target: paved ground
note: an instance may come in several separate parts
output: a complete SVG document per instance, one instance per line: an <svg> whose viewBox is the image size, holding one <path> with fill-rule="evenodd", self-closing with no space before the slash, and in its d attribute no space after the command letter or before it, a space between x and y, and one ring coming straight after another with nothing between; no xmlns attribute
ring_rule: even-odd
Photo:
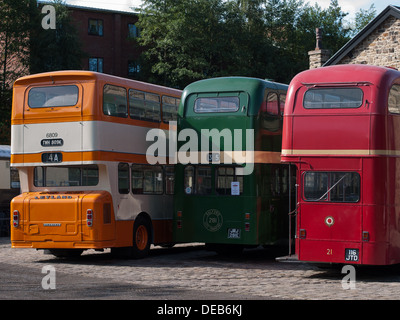
<svg viewBox="0 0 400 320"><path fill-rule="evenodd" d="M324 300L341 299L339 300L400 299L400 267L367 267L356 269L356 277L355 288L345 290L342 286L342 280L345 275L341 273L341 269L321 269L314 265L293 263L276 263L274 254L265 249L247 250L243 255L233 258L221 257L204 249L202 245L182 245L170 249L154 248L149 257L141 260L126 260L113 258L107 250L102 253L87 250L80 258L68 259L55 258L33 249L11 249L9 239L0 237L0 299L93 299L186 300L242 300L279 299ZM42 280L47 274L41 272L44 266L53 266L56 276L56 290L46 290L42 289Z"/></svg>

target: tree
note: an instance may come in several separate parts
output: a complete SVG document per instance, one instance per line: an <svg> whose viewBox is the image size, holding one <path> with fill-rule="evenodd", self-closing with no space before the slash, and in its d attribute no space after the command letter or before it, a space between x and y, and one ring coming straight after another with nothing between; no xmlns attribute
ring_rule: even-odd
<svg viewBox="0 0 400 320"><path fill-rule="evenodd" d="M357 34L359 32L372 20L376 17L376 11L375 6L373 3L367 10L361 9L356 13L355 18L355 25L353 29L353 35Z"/></svg>
<svg viewBox="0 0 400 320"><path fill-rule="evenodd" d="M80 64L83 54L79 44L76 32L69 20L68 12L61 0L57 0L52 4L56 9L56 29L43 30L41 21L44 16L38 8L36 0L0 0L0 126L0 144L10 144L10 123L12 99L12 85L16 79L27 74L55 70L80 68Z"/></svg>
<svg viewBox="0 0 400 320"><path fill-rule="evenodd" d="M346 25L344 19L347 14L341 10L337 0L331 0L329 8L323 9L317 4L311 6L302 0L145 0L139 18L139 26L141 30L140 44L146 47L144 55L145 65L151 66L147 77L153 82L182 88L190 82L204 78L228 75L240 75L272 79L276 81L288 83L295 74L308 68L308 51L315 49L315 28L322 28L325 48L336 51L350 39L351 30Z"/></svg>
<svg viewBox="0 0 400 320"><path fill-rule="evenodd" d="M195 80L214 75L216 71L225 68L233 53L225 50L227 45L231 43L225 24L226 11L225 4L220 0L190 0L186 1L174 0L146 0L139 16L138 24L141 29L141 35L138 42L146 48L144 55L148 65L151 65L151 81L177 87L181 87Z"/></svg>
<svg viewBox="0 0 400 320"><path fill-rule="evenodd" d="M71 22L69 13L67 7L64 5L62 0L55 0L51 5L55 8L56 14L56 24L55 29L44 29L41 22L45 15L36 10L36 14L32 16L32 29L30 35L30 73L36 73L49 71L62 70L81 69L81 62L85 54L80 43L77 32L74 26Z"/></svg>
<svg viewBox="0 0 400 320"><path fill-rule="evenodd" d="M29 53L29 32L31 28L30 21L31 12L36 9L36 1L28 0L15 1L11 0L0 0L0 96L0 144L10 144L10 124L12 97L12 85L17 78L28 73Z"/></svg>

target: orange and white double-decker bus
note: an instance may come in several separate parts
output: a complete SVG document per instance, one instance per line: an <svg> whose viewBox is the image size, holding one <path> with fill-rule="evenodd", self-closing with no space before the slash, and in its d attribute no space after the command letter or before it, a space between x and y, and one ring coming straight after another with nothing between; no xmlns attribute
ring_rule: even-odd
<svg viewBox="0 0 400 320"><path fill-rule="evenodd" d="M151 142L146 141L146 134L151 129L169 130L169 122L175 120L182 91L169 88L88 71L60 71L32 75L20 78L14 83L12 118L11 165L19 170L22 194L13 199L11 205L11 243L13 248L28 248L47 249L56 256L79 255L86 249L100 249L109 248L113 251L134 257L144 257L148 252L151 244L163 244L172 242L172 215L174 174L173 161L165 161L166 165L149 165L145 154Z"/></svg>

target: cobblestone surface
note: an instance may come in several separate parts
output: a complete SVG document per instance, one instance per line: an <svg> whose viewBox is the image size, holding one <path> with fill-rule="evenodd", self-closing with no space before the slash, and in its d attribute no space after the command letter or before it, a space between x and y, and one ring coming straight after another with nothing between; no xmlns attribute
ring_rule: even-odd
<svg viewBox="0 0 400 320"><path fill-rule="evenodd" d="M11 249L9 239L0 238L0 263L10 267L22 268L38 275L38 279L42 278L41 270L44 265L51 265L65 277L91 277L103 283L109 281L117 285L127 285L145 289L150 287L155 289L147 298L158 299L157 292L169 290L173 292L188 290L193 295L183 295L182 299L210 299L224 297L228 299L299 299L303 300L358 299L399 299L400 285L400 266L380 267L362 267L356 269L356 281L354 289L343 289L342 280L344 276L339 268L322 269L314 265L308 264L275 262L275 257L270 251L262 249L248 250L238 257L222 257L204 249L200 244L182 245L169 249L161 248L153 248L149 257L139 260L127 260L112 258L108 250L101 253L90 250L84 252L81 257L72 259L55 258L33 249ZM10 277L10 287L18 284L18 280ZM178 294L171 294L172 299L180 298ZM3 286L7 279L2 279ZM112 297L112 292L107 297Z"/></svg>

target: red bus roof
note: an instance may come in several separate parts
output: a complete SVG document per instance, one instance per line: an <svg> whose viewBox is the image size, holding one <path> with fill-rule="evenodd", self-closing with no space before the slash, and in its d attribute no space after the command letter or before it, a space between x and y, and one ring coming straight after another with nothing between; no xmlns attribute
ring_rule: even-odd
<svg viewBox="0 0 400 320"><path fill-rule="evenodd" d="M349 65L340 65L324 67L305 71L300 73L293 78L292 82L299 82L304 84L345 83L357 83L368 82L377 85L388 79L400 78L400 72L391 68L367 65L359 65L351 64Z"/></svg>

